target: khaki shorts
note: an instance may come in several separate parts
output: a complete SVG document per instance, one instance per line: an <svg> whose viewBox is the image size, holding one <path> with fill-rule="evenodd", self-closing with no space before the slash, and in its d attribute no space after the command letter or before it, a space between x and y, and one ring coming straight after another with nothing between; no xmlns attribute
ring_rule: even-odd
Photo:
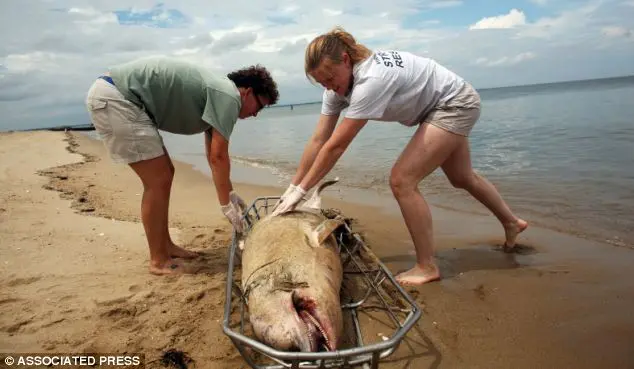
<svg viewBox="0 0 634 369"><path fill-rule="evenodd" d="M455 134L463 136L469 136L470 132L480 115L480 97L476 90L468 83L466 83L457 95L441 105L436 106L424 119L422 123L428 123Z"/></svg>
<svg viewBox="0 0 634 369"><path fill-rule="evenodd" d="M99 78L93 84L89 90L86 99L86 105L92 122L96 130L114 162L127 164L155 158L164 155L164 144L157 128L145 111L125 98L116 87L103 79Z"/></svg>

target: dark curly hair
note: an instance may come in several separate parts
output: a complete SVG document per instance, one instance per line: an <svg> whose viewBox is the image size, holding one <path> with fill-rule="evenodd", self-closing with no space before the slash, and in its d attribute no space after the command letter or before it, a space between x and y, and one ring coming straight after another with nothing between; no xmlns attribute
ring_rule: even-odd
<svg viewBox="0 0 634 369"><path fill-rule="evenodd" d="M226 76L235 83L237 87L247 88L251 87L256 95L267 97L270 105L277 103L279 96L277 85L266 68L258 64L258 65L247 67L230 73Z"/></svg>

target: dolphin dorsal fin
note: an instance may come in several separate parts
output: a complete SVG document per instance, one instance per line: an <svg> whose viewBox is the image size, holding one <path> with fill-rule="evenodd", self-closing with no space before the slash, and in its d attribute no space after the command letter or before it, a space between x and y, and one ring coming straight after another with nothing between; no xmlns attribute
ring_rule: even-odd
<svg viewBox="0 0 634 369"><path fill-rule="evenodd" d="M304 210L320 210L322 202L321 201L321 193L325 188L337 183L339 180L338 176L333 180L329 180L322 183L312 194L310 198L303 203L300 207Z"/></svg>

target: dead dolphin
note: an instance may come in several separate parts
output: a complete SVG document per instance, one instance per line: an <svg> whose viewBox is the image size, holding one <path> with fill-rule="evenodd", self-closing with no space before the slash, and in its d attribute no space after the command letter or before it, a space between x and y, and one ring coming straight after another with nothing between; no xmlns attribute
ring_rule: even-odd
<svg viewBox="0 0 634 369"><path fill-rule="evenodd" d="M294 211L273 217L269 215L256 222L245 238L242 260L242 286L247 302L250 321L257 339L278 350L314 352L321 350L336 350L339 346L343 328L342 313L339 296L343 274L338 244L332 232L345 222L341 219L328 219L320 213L321 200L320 193L324 188L337 182L336 180L322 183L305 204Z"/></svg>

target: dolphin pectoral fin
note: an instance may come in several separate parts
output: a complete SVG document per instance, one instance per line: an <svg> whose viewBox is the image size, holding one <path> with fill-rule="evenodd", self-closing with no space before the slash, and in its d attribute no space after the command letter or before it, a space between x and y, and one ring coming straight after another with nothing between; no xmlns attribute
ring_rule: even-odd
<svg viewBox="0 0 634 369"><path fill-rule="evenodd" d="M326 239L339 227L345 224L345 221L341 218L337 218L333 219L329 219L325 220L320 224L313 230L313 234L317 241L319 245L323 244Z"/></svg>

